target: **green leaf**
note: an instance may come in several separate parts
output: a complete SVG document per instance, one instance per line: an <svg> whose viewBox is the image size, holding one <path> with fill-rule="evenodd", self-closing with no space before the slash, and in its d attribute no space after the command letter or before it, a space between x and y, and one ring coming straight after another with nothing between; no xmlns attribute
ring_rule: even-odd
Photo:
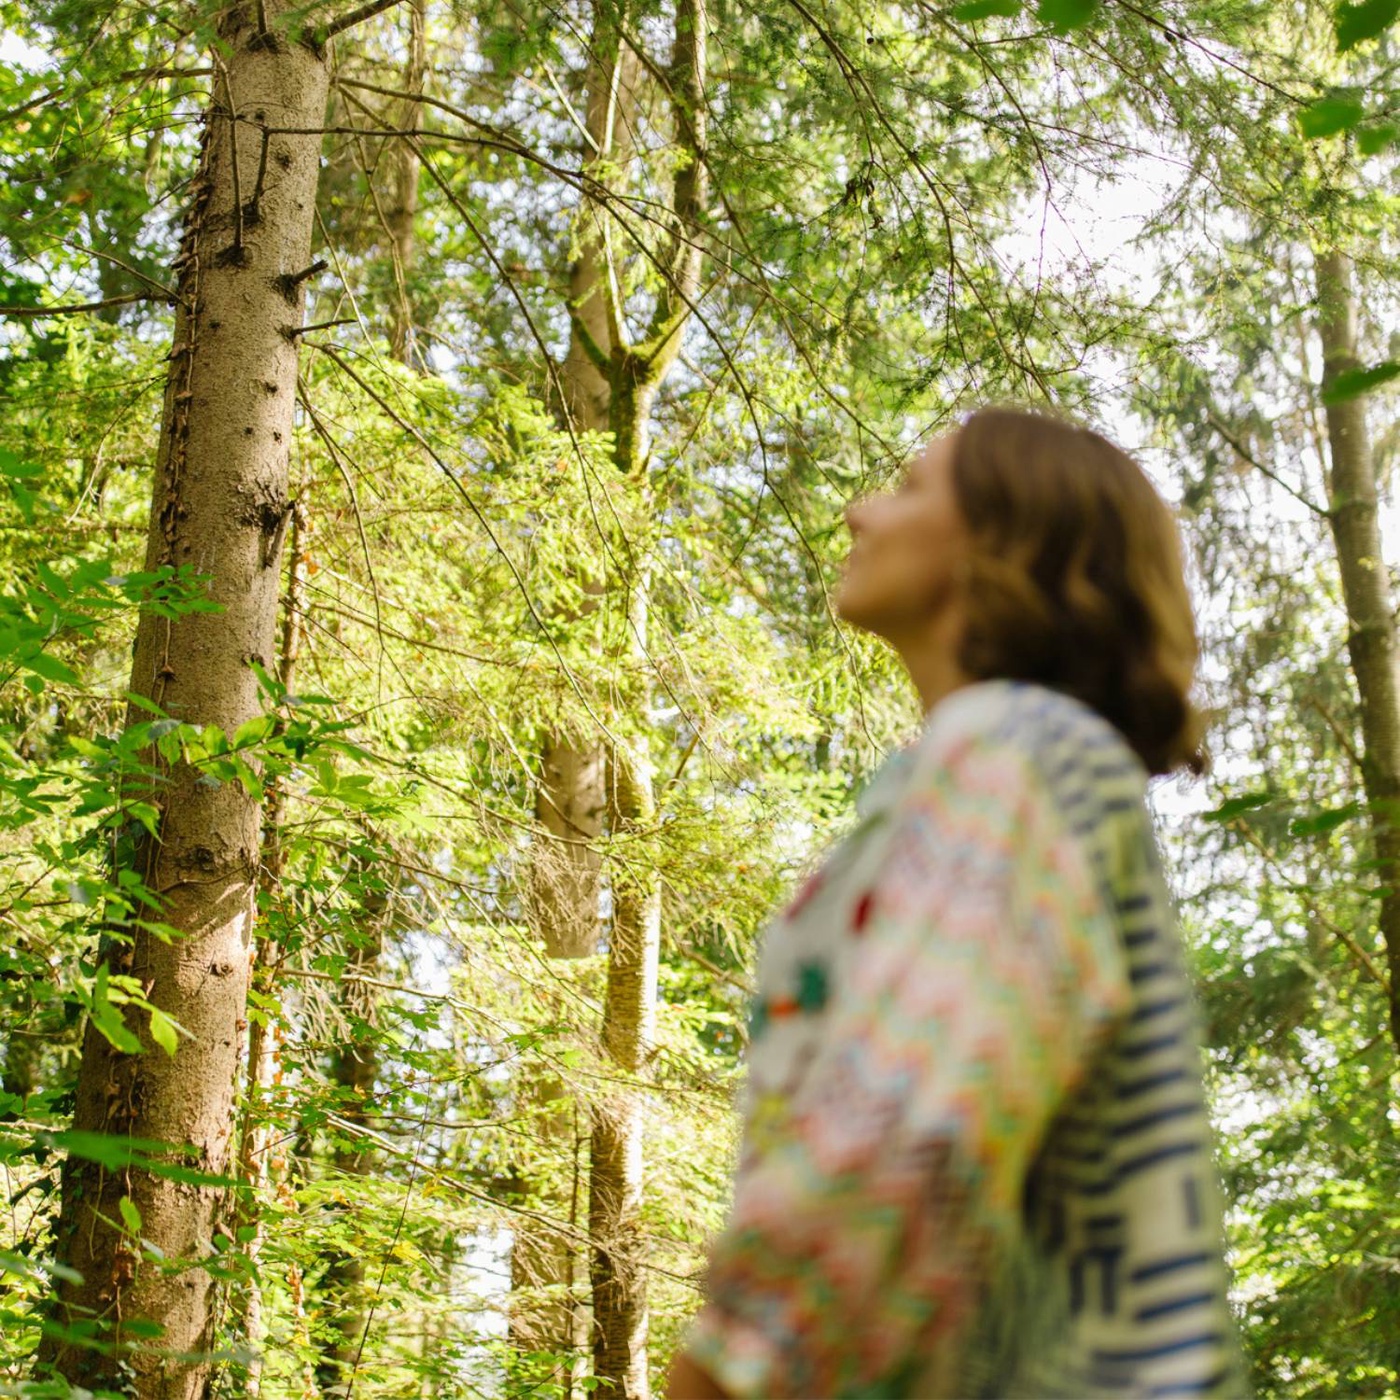
<svg viewBox="0 0 1400 1400"><path fill-rule="evenodd" d="M1040 0L1036 13L1041 21L1050 25L1056 33L1063 34L1085 25L1091 21L1100 8L1100 0Z"/></svg>
<svg viewBox="0 0 1400 1400"><path fill-rule="evenodd" d="M237 749L259 743L271 735L276 726L276 717L269 715L258 715L238 726L232 738L232 748Z"/></svg>
<svg viewBox="0 0 1400 1400"><path fill-rule="evenodd" d="M1367 126L1355 131L1358 153L1367 156L1379 154L1400 141L1400 123L1386 122Z"/></svg>
<svg viewBox="0 0 1400 1400"><path fill-rule="evenodd" d="M1338 50L1345 52L1370 38L1374 38L1400 18L1400 0L1362 0L1362 3L1341 3L1333 14Z"/></svg>
<svg viewBox="0 0 1400 1400"><path fill-rule="evenodd" d="M1322 400L1325 405L1332 406L1358 397L1385 383L1400 376L1400 362L1388 361L1372 368L1348 370L1338 374L1323 391Z"/></svg>
<svg viewBox="0 0 1400 1400"><path fill-rule="evenodd" d="M192 1185L241 1188L241 1184L236 1179L201 1171L161 1159L168 1154L188 1154L189 1148L177 1149L158 1141L120 1137L81 1130L68 1130L60 1133L42 1135L42 1140L74 1156L97 1163L111 1171L133 1169L147 1172L163 1178Z"/></svg>
<svg viewBox="0 0 1400 1400"><path fill-rule="evenodd" d="M40 560L35 563L35 569L44 585L56 599L65 600L71 596L71 590L66 580L60 575L46 562Z"/></svg>
<svg viewBox="0 0 1400 1400"><path fill-rule="evenodd" d="M175 1023L169 1016L158 1008L151 1006L150 1011L150 1031L152 1038L171 1058L175 1057L178 1046L178 1036Z"/></svg>
<svg viewBox="0 0 1400 1400"><path fill-rule="evenodd" d="M126 1054L140 1054L144 1048L139 1039L126 1024L122 1014L108 999L108 968L104 962L97 970L89 1011L92 1026L116 1049Z"/></svg>
<svg viewBox="0 0 1400 1400"><path fill-rule="evenodd" d="M155 841L160 839L159 827L161 816L160 808L148 803L133 800L122 809L125 819L137 821Z"/></svg>
<svg viewBox="0 0 1400 1400"><path fill-rule="evenodd" d="M952 12L953 18L961 22L975 21L994 16L1014 17L1020 13L1022 8L1022 0L971 0L956 6Z"/></svg>
<svg viewBox="0 0 1400 1400"><path fill-rule="evenodd" d="M167 717L165 711L156 703L133 692L127 692L125 698L127 703L162 718Z"/></svg>
<svg viewBox="0 0 1400 1400"><path fill-rule="evenodd" d="M265 795L263 785L259 777L250 765L244 759L235 756L230 763L234 776L241 784L248 795L259 800Z"/></svg>
<svg viewBox="0 0 1400 1400"><path fill-rule="evenodd" d="M35 521L35 506L38 500L37 495L31 491L19 480L10 480L8 483L11 494L27 525L33 525Z"/></svg>
<svg viewBox="0 0 1400 1400"><path fill-rule="evenodd" d="M1343 96L1331 96L1319 99L1301 110L1297 115L1298 126L1304 137L1316 139L1337 134L1358 125L1365 116L1365 108L1358 98Z"/></svg>
<svg viewBox="0 0 1400 1400"><path fill-rule="evenodd" d="M1248 812L1264 806L1273 800L1273 794L1268 792L1257 792L1230 799L1217 808L1204 814L1204 819L1211 822L1226 823Z"/></svg>
<svg viewBox="0 0 1400 1400"><path fill-rule="evenodd" d="M133 1318L124 1318L122 1322L122 1332L124 1336L137 1337L154 1340L164 1335L164 1324L147 1319ZM148 1242L144 1242L147 1255L163 1256Z"/></svg>
<svg viewBox="0 0 1400 1400"><path fill-rule="evenodd" d="M76 686L80 684L80 678L67 664L46 653L40 652L27 657L19 659L19 664L24 668L47 680L69 685Z"/></svg>
<svg viewBox="0 0 1400 1400"><path fill-rule="evenodd" d="M1355 815L1359 809L1357 802L1350 802L1339 808L1323 811L1295 819L1289 826L1290 834L1297 836L1304 836L1324 834L1333 830Z"/></svg>
<svg viewBox="0 0 1400 1400"><path fill-rule="evenodd" d="M119 1211L126 1229L133 1235L139 1235L143 1224L141 1213L133 1201L128 1196L123 1196L119 1201Z"/></svg>
<svg viewBox="0 0 1400 1400"><path fill-rule="evenodd" d="M0 447L0 475L13 479L32 480L43 477L42 467L26 462L11 451Z"/></svg>

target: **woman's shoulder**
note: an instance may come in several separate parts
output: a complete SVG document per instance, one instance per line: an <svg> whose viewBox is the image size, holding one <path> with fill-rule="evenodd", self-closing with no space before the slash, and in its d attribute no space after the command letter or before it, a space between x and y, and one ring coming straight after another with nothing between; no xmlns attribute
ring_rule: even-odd
<svg viewBox="0 0 1400 1400"><path fill-rule="evenodd" d="M979 756L1023 763L1058 790L1067 779L1092 777L1100 784L1144 790L1147 778L1145 768L1120 731L1090 706L1066 693L1030 682L999 679L975 682L950 694L931 710L916 746L916 767L944 768L955 760Z"/></svg>
<svg viewBox="0 0 1400 1400"><path fill-rule="evenodd" d="M931 713L921 739L910 789L943 792L948 801L970 800L984 811L989 800L999 809L1041 813L1040 819L1058 827L1087 854L1107 905L1157 867L1151 821L1146 804L1147 770L1122 734L1105 718L1076 698L1037 684L998 680L971 685L951 695Z"/></svg>

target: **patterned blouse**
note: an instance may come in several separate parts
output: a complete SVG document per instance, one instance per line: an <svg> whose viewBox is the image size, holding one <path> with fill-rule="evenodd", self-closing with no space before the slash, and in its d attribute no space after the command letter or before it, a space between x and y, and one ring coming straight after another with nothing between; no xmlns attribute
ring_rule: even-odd
<svg viewBox="0 0 1400 1400"><path fill-rule="evenodd" d="M1144 800L1146 772L1118 732L1083 704L1038 686L996 681L961 689L935 707L918 742L889 760L858 802L859 821L766 934L753 1016L745 1131L731 1220L713 1249L706 1299L687 1345L694 1359L733 1397L1237 1397L1247 1390L1227 1301L1221 1220L1193 1004Z"/></svg>

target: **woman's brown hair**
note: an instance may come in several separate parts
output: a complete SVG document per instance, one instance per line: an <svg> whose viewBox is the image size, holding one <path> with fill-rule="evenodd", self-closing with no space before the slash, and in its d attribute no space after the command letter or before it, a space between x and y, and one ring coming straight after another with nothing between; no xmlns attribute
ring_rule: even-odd
<svg viewBox="0 0 1400 1400"><path fill-rule="evenodd" d="M1189 698L1199 651L1175 519L1134 460L1100 435L1041 412L992 407L972 414L952 443L955 495L972 536L967 622L959 660L965 672L976 680L998 677L1033 681L1069 694L1097 710L1122 733L1152 774L1184 766L1201 772L1200 720Z"/></svg>

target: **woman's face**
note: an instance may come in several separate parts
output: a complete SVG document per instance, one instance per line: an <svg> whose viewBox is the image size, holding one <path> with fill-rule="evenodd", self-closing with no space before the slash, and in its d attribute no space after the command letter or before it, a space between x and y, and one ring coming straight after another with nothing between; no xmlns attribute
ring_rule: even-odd
<svg viewBox="0 0 1400 1400"><path fill-rule="evenodd" d="M971 540L957 502L952 473L953 435L935 439L909 464L898 488L854 502L844 516L854 539L834 601L838 614L847 622L897 643L928 636L958 604Z"/></svg>

